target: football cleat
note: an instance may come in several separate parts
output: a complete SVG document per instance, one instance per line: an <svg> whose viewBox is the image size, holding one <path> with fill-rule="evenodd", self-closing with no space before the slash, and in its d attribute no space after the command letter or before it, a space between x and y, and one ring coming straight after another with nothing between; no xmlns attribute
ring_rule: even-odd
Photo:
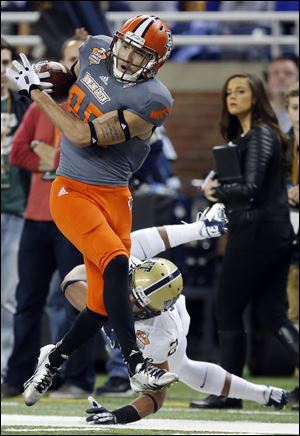
<svg viewBox="0 0 300 436"><path fill-rule="evenodd" d="M270 393L268 401L265 406L273 407L272 406L277 409L282 409L287 403L287 392L283 390L278 388L270 387Z"/></svg>
<svg viewBox="0 0 300 436"><path fill-rule="evenodd" d="M165 387L167 387L179 380L178 376L174 373L167 372L166 370L158 368L150 364L149 360L145 358L145 361L137 365L135 374L130 378L130 384L132 389L136 392L142 392L150 390L157 391Z"/></svg>
<svg viewBox="0 0 300 436"><path fill-rule="evenodd" d="M39 357L37 367L34 373L24 384L24 390L23 395L25 402L26 406L32 406L44 395L51 385L54 377L59 369L51 366L49 360L49 355L52 350L55 349L55 345L51 344L45 346L41 348Z"/></svg>

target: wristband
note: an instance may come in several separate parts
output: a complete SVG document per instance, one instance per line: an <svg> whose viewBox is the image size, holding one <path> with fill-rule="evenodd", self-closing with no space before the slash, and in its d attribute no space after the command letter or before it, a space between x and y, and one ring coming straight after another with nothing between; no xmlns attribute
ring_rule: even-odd
<svg viewBox="0 0 300 436"><path fill-rule="evenodd" d="M128 405L123 407L112 412L116 417L117 419L117 423L120 424L124 424L140 420L141 418L138 413L135 407L131 405Z"/></svg>
<svg viewBox="0 0 300 436"><path fill-rule="evenodd" d="M131 139L130 130L129 132L129 127L125 119L124 114L122 109L120 109L116 112L118 112L118 116L121 128L125 135L126 142L127 141Z"/></svg>
<svg viewBox="0 0 300 436"><path fill-rule="evenodd" d="M38 89L38 90L43 91L43 89L40 85L36 85L35 84L31 85L28 91L28 94L31 99L31 93L33 90Z"/></svg>
<svg viewBox="0 0 300 436"><path fill-rule="evenodd" d="M88 122L89 128L90 126L91 138L91 143L92 147L93 145L97 145L98 144L98 140L96 130L94 124L92 122Z"/></svg>

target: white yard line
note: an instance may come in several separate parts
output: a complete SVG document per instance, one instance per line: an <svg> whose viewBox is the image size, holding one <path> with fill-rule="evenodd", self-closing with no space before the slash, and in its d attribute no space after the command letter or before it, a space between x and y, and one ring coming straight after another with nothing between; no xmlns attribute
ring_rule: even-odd
<svg viewBox="0 0 300 436"><path fill-rule="evenodd" d="M1 421L2 426L15 426L17 425L34 427L39 426L56 427L61 427L76 430L79 428L87 428L90 430L96 430L101 431L102 428L111 428L149 430L199 431L204 432L214 432L236 434L246 434L250 435L261 434L271 434L269 435L279 434L290 435L299 434L299 428L297 424L283 423L265 423L249 421L228 422L222 421L179 420L169 419L147 419L126 425L108 426L95 426L86 425L84 418L80 417L47 416L27 415L19 415L3 414ZM19 432L26 432L28 433L29 429L6 428L6 431Z"/></svg>

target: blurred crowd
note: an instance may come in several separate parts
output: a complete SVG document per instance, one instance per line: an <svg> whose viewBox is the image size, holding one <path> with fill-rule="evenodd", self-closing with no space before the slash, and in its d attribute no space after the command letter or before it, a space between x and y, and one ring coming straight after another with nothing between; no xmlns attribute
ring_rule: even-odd
<svg viewBox="0 0 300 436"><path fill-rule="evenodd" d="M71 36L74 28L84 26L91 35L102 34L112 35L121 22L109 23L105 17L105 12L149 12L153 11L160 12L174 12L178 11L193 12L259 12L284 11L295 12L299 10L299 1L166 1L162 2L156 1L62 1L57 2L47 1L2 1L1 6L1 11L40 11L41 15L38 21L32 24L13 25L4 23L2 30L3 34L36 34L41 36L45 45L47 58L57 58L59 54L59 48L65 39ZM272 57L270 48L265 46L250 47L246 50L242 47L236 46L232 47L213 45L191 45L187 47L176 47L171 56L172 61L181 62L201 60L268 60ZM272 24L263 22L225 22L197 20L189 22L170 22L173 35L250 35L254 34L258 36L272 34ZM282 22L280 26L280 33L284 35L295 35L297 30L293 22ZM292 54L294 49L290 46L283 46L279 48L282 54ZM36 56L41 55L38 50Z"/></svg>

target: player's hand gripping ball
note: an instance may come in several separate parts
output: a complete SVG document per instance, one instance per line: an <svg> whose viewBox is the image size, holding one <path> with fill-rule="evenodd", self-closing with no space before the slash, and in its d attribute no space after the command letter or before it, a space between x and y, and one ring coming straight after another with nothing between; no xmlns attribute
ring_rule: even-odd
<svg viewBox="0 0 300 436"><path fill-rule="evenodd" d="M40 79L41 83L46 82L50 82L54 87L45 89L45 91L49 93L54 100L61 102L67 99L69 90L75 81L75 77L69 71L65 66L60 63L52 61L42 61L44 62L36 63L34 67Z"/></svg>

